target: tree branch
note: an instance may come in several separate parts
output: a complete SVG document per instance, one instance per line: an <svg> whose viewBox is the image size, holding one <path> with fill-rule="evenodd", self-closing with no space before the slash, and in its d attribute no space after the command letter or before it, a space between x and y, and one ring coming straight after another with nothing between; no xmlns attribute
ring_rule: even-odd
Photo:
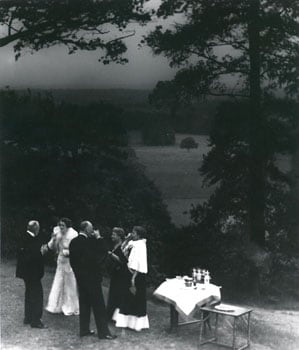
<svg viewBox="0 0 299 350"><path fill-rule="evenodd" d="M206 95L217 96L222 97L220 96L235 97L249 98L251 96L243 94L229 93L217 93L209 91L207 91Z"/></svg>
<svg viewBox="0 0 299 350"><path fill-rule="evenodd" d="M2 38L0 38L0 47L3 47L9 44L10 43L22 38L23 37L24 37L31 31L27 30L25 31L20 31L14 34L12 34Z"/></svg>
<svg viewBox="0 0 299 350"><path fill-rule="evenodd" d="M122 36L108 41L105 43L106 45L111 43L117 41L130 37L135 35L136 31L134 30L133 29L132 33L131 33L127 35Z"/></svg>

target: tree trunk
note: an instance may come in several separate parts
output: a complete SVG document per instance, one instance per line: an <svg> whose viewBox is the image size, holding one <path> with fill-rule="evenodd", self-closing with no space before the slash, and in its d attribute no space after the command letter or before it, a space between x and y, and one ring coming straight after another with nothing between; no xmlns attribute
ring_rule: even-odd
<svg viewBox="0 0 299 350"><path fill-rule="evenodd" d="M250 158L249 171L250 175L249 192L249 216L250 236L251 240L260 246L264 246L265 240L265 178L266 174L265 170L266 158L264 143L264 128L263 115L261 109L261 83L260 72L261 68L260 57L260 35L259 22L260 0L251 0L250 4L248 29L249 39L249 47L250 69L249 77L250 95L250 111L251 115L250 122Z"/></svg>
<svg viewBox="0 0 299 350"><path fill-rule="evenodd" d="M291 179L293 184L291 190L290 206L289 211L291 220L291 229L289 238L292 243L292 247L290 247L290 252L293 251L295 255L298 251L299 245L299 221L298 217L299 197L299 126L294 133L294 137L296 141L296 150L292 157L292 161Z"/></svg>

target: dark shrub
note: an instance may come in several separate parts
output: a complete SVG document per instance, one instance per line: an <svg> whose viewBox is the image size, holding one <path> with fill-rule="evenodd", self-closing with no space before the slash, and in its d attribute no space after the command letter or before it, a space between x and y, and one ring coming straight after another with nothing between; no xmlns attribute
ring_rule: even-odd
<svg viewBox="0 0 299 350"><path fill-rule="evenodd" d="M180 148L184 148L188 150L188 151L193 148L198 148L198 144L194 139L194 138L190 136L191 137L187 137L182 140L180 144Z"/></svg>
<svg viewBox="0 0 299 350"><path fill-rule="evenodd" d="M265 123L266 135L264 143L267 159L265 171L265 220L266 238L264 247L253 246L254 242L250 234L250 210L249 206L250 190L250 118L247 102L226 102L221 105L215 117L210 136L211 149L204 158L200 170L204 178L204 184L208 186L215 185L215 190L206 203L199 205L191 210L191 215L194 222L199 236L209 233L205 244L207 247L210 237L214 237L214 250L210 250L210 257L214 257L215 274L219 267L227 280L227 285L234 284L257 293L268 293L273 270L277 274L283 269L283 265L288 265L294 255L298 256L297 241L292 234L292 226L295 226L299 219L289 209L292 190L288 175L279 168L276 157L278 153L290 153L294 147L291 132L296 126L296 106L288 101L281 100L274 106L265 104L264 109L266 116Z"/></svg>
<svg viewBox="0 0 299 350"><path fill-rule="evenodd" d="M173 145L175 142L175 135L174 131L170 128L164 127L161 128L157 126L156 126L152 128L147 128L143 129L143 141L145 145L156 146L160 146Z"/></svg>
<svg viewBox="0 0 299 350"><path fill-rule="evenodd" d="M40 221L44 240L48 240L53 227L57 222L57 218L63 216L71 217L76 229L81 220L90 219L108 239L114 226L121 226L128 232L135 225L143 225L149 233L148 243L151 280L155 281L155 270L161 271L163 260L163 245L162 238L167 231L172 229L169 216L162 200L161 195L152 182L147 179L141 166L137 162L135 157L129 157L130 152L125 146L125 130L118 121L119 110L109 105L102 105L81 108L67 105L57 107L49 101L28 96L22 97L7 92L0 94L2 105L5 104L5 118L2 118L3 141L1 146L2 176L2 220L1 253L6 256L13 256L21 233L25 230L28 220L35 219Z"/></svg>
<svg viewBox="0 0 299 350"><path fill-rule="evenodd" d="M160 146L173 145L175 142L175 134L174 130L170 125L166 116L162 114L149 114L142 128L142 137L144 144L152 146Z"/></svg>

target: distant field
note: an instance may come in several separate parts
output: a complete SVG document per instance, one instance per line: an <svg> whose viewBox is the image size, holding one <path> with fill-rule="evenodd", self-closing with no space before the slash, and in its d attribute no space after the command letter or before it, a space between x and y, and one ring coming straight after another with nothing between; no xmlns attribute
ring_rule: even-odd
<svg viewBox="0 0 299 350"><path fill-rule="evenodd" d="M186 225L190 223L190 214L185 212L189 212L191 205L201 203L208 199L214 188L202 188L203 179L198 170L202 163L203 155L209 151L208 140L208 136L202 135L198 135L176 134L176 144L172 146L145 146L138 144L136 134L134 137L136 142L133 146L139 159L140 163L146 167L146 173L149 178L153 180L162 193L163 198L169 210L172 220L177 226ZM192 149L188 151L179 147L181 140L188 136L192 136L199 145L197 149ZM288 173L291 169L291 164L290 160L287 156L279 155L278 159L279 167Z"/></svg>
<svg viewBox="0 0 299 350"><path fill-rule="evenodd" d="M164 200L167 205L173 221L178 226L190 223L190 215L183 213L190 210L191 204L198 204L209 198L212 191L210 188L202 188L202 178L198 170L202 162L203 154L207 153L209 149L208 144L208 136L192 135L196 141L200 144L197 149L192 149L188 151L179 147L180 142L183 138L191 135L179 134L176 137L176 144L173 146L151 146L133 145L139 160L146 168L146 173L149 178L153 180L162 193Z"/></svg>

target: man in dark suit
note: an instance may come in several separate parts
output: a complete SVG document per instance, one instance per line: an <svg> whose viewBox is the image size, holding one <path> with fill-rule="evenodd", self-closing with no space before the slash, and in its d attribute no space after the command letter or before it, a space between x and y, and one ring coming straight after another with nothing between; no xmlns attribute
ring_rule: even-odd
<svg viewBox="0 0 299 350"><path fill-rule="evenodd" d="M75 275L77 281L79 293L80 323L80 337L94 334L94 332L89 329L91 310L93 311L99 339L106 339L110 340L116 338L109 332L105 305L101 286L103 265L107 255L107 250L101 237L99 231L94 231L93 226L90 221L82 221L79 235L71 241L69 248L70 254L70 263Z"/></svg>
<svg viewBox="0 0 299 350"><path fill-rule="evenodd" d="M41 329L46 328L41 320L43 308L43 290L41 280L44 274L44 263L42 254L45 250L42 249L42 243L38 237L40 226L38 221L33 220L28 222L27 231L22 235L17 254L17 258L16 277L23 279L25 284L25 313L24 324L30 324L32 328L39 328Z"/></svg>

